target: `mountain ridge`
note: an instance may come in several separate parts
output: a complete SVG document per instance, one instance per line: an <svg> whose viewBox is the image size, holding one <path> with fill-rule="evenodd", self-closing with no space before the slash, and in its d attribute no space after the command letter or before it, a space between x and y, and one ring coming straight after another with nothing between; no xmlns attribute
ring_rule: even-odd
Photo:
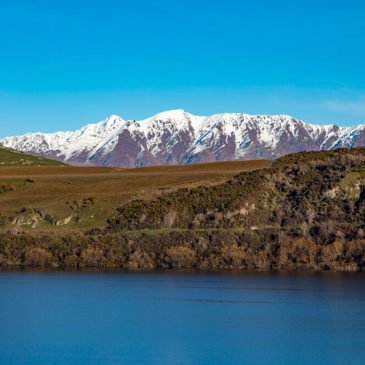
<svg viewBox="0 0 365 365"><path fill-rule="evenodd" d="M59 160L63 162L118 167L136 167L154 165L181 164L230 160L271 159L290 153L308 150L328 150L343 147L356 147L365 145L365 125L361 124L353 127L340 127L336 125L322 125L310 124L286 115L251 115L240 113L225 113L208 116L193 115L181 109L177 109L159 113L153 116L140 121L132 120L127 121L116 115L112 115L99 123L89 124L75 131L56 132L47 134L39 132L26 134L21 136L7 137L0 140L1 145L25 152Z"/></svg>

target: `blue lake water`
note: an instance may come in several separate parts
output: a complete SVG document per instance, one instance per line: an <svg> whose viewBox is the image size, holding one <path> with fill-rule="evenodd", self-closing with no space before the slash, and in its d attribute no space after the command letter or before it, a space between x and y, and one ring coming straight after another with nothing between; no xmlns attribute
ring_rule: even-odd
<svg viewBox="0 0 365 365"><path fill-rule="evenodd" d="M363 274L329 275L229 274L148 273L64 272L24 272L0 271L0 364L361 364L365 364L365 278Z"/></svg>

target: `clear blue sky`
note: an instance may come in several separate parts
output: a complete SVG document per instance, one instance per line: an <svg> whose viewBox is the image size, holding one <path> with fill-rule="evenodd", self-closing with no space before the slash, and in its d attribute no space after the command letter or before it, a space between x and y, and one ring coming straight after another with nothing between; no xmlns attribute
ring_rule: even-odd
<svg viewBox="0 0 365 365"><path fill-rule="evenodd" d="M34 131L72 130L90 122L96 122L112 114L117 114L126 119L140 119L165 110L179 108L198 114L210 114L224 112L241 112L253 114L288 114L309 122L327 123L334 122L343 125L352 125L365 122L365 1L312 0L302 1L184 0L156 1L138 0L120 1L66 0L0 0L0 137Z"/></svg>

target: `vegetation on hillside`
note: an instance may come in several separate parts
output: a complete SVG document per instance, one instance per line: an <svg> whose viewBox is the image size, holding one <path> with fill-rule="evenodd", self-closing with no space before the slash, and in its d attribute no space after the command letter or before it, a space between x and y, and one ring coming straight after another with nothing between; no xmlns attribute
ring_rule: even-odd
<svg viewBox="0 0 365 365"><path fill-rule="evenodd" d="M107 219L113 216L118 206L137 198L149 199L181 187L192 187L200 185L210 186L222 182L243 170L249 170L269 166L271 161L264 160L260 161L235 161L194 165L176 166L158 166L133 169L125 169L102 167L49 166L33 167L6 167L0 168L0 213L8 216L8 224L0 228L0 233L9 229L11 225L18 225L29 233L69 232L83 232L93 227L104 229L107 224Z"/></svg>
<svg viewBox="0 0 365 365"><path fill-rule="evenodd" d="M30 166L67 166L64 163L54 160L44 158L25 154L21 152L1 146L0 147L0 167L18 167L23 166L21 167Z"/></svg>
<svg viewBox="0 0 365 365"><path fill-rule="evenodd" d="M119 207L117 216L109 220L109 229L113 231L129 229L187 228L191 229L204 228L237 228L254 230L259 227L268 227L288 230L289 228L325 242L334 238L330 232L324 233L324 227L331 224L345 226L349 224L360 229L364 223L365 169L365 148L358 148L350 151L342 149L334 151L306 152L288 155L275 161L270 168L240 173L224 183L209 187L202 186L191 189L186 188L165 194L152 201L136 200Z"/></svg>
<svg viewBox="0 0 365 365"><path fill-rule="evenodd" d="M138 269L169 268L191 268L205 270L236 269L281 270L364 270L365 264L365 148L315 152L305 152L284 156L265 168L241 172L220 183L193 185L172 189L160 190L158 194L126 199L113 212L108 209L107 227L96 226L85 233L74 234L58 233L35 234L31 232L19 234L4 233L0 237L0 264L52 267L118 267ZM100 200L87 197L79 202L70 199L67 208L76 212L95 208ZM6 224L7 216L1 220Z"/></svg>

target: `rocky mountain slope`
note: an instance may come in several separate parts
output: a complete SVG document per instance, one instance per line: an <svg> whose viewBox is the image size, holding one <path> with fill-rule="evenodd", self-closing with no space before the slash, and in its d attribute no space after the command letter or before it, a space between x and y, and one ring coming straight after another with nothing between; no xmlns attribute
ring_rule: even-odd
<svg viewBox="0 0 365 365"><path fill-rule="evenodd" d="M365 124L354 127L339 127L335 125L318 125L308 124L285 115L272 116L264 115L254 116L236 113L218 114L206 117L193 115L181 110L174 110L161 113L141 121L126 121L117 116L112 116L96 124L90 124L74 132L59 132L50 134L38 133L30 133L22 136L8 137L0 140L0 144L21 151L71 163L84 163L94 165L125 167L135 167L153 165L178 164L230 160L268 159L279 157L285 154L307 150L328 150L340 147L356 147L365 145Z"/></svg>

